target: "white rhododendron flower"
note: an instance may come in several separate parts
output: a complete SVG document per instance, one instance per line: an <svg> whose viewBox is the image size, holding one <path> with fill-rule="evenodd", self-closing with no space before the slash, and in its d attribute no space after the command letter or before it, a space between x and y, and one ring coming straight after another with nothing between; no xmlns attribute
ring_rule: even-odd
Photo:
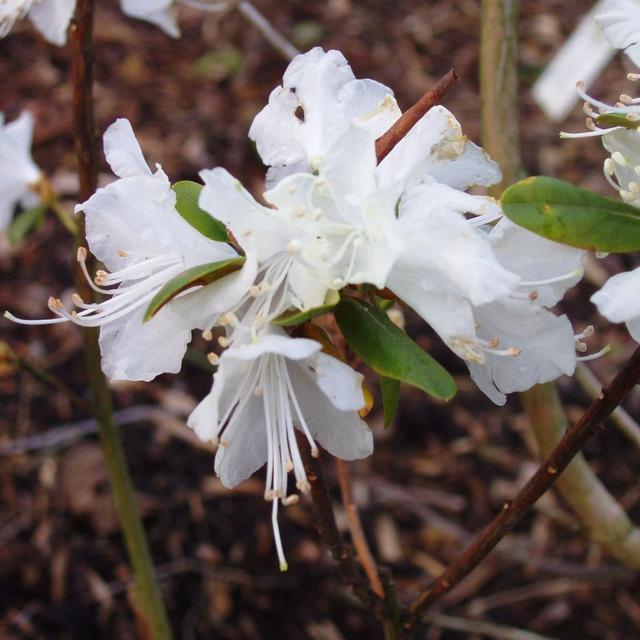
<svg viewBox="0 0 640 640"><path fill-rule="evenodd" d="M282 85L271 92L268 105L255 117L248 135L255 143L264 163L271 167L267 181L271 185L289 173L317 170L322 167L327 153L352 122L368 130L374 139L383 134L401 115L391 89L373 80L357 80L343 55L335 49L327 52L317 47L306 53L295 57L285 72Z"/></svg>
<svg viewBox="0 0 640 640"><path fill-rule="evenodd" d="M178 372L192 331L171 310L171 303L148 322L142 322L147 305L164 284L189 267L237 257L237 253L228 245L207 239L184 220L175 209L176 196L166 175L158 165L155 174L148 168L128 120L120 119L108 128L104 137L105 155L112 169L119 179L96 192L90 199L75 209L85 213L87 241L92 252L110 271L98 271L94 282L85 268L86 250L80 249L78 258L92 289L112 297L98 304L86 303L76 294L72 299L80 311L69 312L58 298L49 299L49 308L60 318L48 320L20 321L31 324L45 324L69 320L81 326L99 327L103 370L111 379L150 380L162 372ZM214 295L216 302L207 309L214 317L239 298L247 285L241 277L234 275L203 289ZM198 314L202 297L202 290L193 294L192 305Z"/></svg>
<svg viewBox="0 0 640 640"><path fill-rule="evenodd" d="M613 323L625 322L629 332L635 341L640 343L640 267L631 271L615 275L610 278L601 289L592 296L591 300L597 307L600 313Z"/></svg>
<svg viewBox="0 0 640 640"><path fill-rule="evenodd" d="M49 43L61 46L66 45L68 28L75 11L76 0L0 0L0 38L6 36L17 21L27 16L36 28ZM177 25L175 14L176 10L173 0L121 0L122 11L128 16L147 21L157 26L170 36L177 39L180 35L180 31Z"/></svg>
<svg viewBox="0 0 640 640"><path fill-rule="evenodd" d="M41 179L41 172L32 159L31 150L33 131L33 118L29 112L23 112L18 118L9 123L4 124L4 116L0 112L0 232L9 225L15 209L18 204L27 207L32 206L38 199L32 188Z"/></svg>
<svg viewBox="0 0 640 640"><path fill-rule="evenodd" d="M567 289L575 285L583 275L586 252L544 239L503 218L488 234L496 256L502 265L522 277L516 292L486 304L474 306L473 315L478 339L491 348L484 348L483 358L478 362L469 357L467 364L472 378L483 392L496 403L501 405L506 402L506 394L526 390L537 384L550 381L564 374L572 376L576 365L576 348L584 350L587 346L579 340L591 334L591 329L576 336L566 315L557 316L545 308L555 305L564 295Z"/></svg>
<svg viewBox="0 0 640 640"><path fill-rule="evenodd" d="M596 16L596 20L603 29L607 41L615 48L623 50L636 65L640 67L640 4L635 0L607 0L604 5L602 13Z"/></svg>
<svg viewBox="0 0 640 640"><path fill-rule="evenodd" d="M273 527L281 569L286 571L286 562L280 537L277 518L279 504L288 505L299 501L296 491L290 492L289 473L298 491L306 494L310 489L295 434L298 429L307 441L314 456L318 455L317 442L333 455L344 460L361 459L373 452L372 432L356 413L365 403L362 390L362 376L340 361L322 352L319 342L302 338L289 338L283 331L271 329L251 341L235 343L222 354L214 380L212 390L190 416L188 423L201 438L219 443L214 469L226 487L233 488L267 463L265 499L273 502Z"/></svg>
<svg viewBox="0 0 640 640"><path fill-rule="evenodd" d="M6 36L12 28L16 21L27 16L46 40L52 44L62 46L67 42L67 30L75 10L76 0L0 0L0 37Z"/></svg>

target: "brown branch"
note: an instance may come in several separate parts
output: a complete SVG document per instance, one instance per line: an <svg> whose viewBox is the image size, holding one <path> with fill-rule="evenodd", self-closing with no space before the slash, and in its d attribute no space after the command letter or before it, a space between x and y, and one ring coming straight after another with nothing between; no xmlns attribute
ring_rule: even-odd
<svg viewBox="0 0 640 640"><path fill-rule="evenodd" d="M311 487L310 491L318 533L322 541L329 550L333 559L337 563L342 579L353 588L354 592L363 604L380 619L388 618L385 602L371 590L358 564L350 550L343 545L337 526L319 458L313 457L307 440L297 431L296 436L306 474Z"/></svg>
<svg viewBox="0 0 640 640"><path fill-rule="evenodd" d="M511 529L515 526L540 496L548 490L590 437L602 426L603 422L617 407L640 379L640 348L638 348L610 384L593 403L576 424L566 432L563 438L531 478L517 494L512 502L505 503L502 510L455 561L434 581L424 589L411 605L411 616L408 626L412 627L418 622L430 605L448 592L473 570Z"/></svg>
<svg viewBox="0 0 640 640"><path fill-rule="evenodd" d="M77 5L75 15L70 27L71 68L73 92L72 97L73 129L75 150L77 155L80 186L79 198L85 201L92 195L97 186L98 164L98 149L93 108L93 94L92 90L94 77L93 70L94 55L93 46L94 3L89 0L80 0Z"/></svg>
<svg viewBox="0 0 640 640"><path fill-rule="evenodd" d="M429 109L440 102L444 96L451 88L458 78L454 70L451 69L411 107L406 111L402 115L375 143L378 162L382 161L398 143L422 117Z"/></svg>
<svg viewBox="0 0 640 640"><path fill-rule="evenodd" d="M369 548L364 532L357 507L353 499L348 463L340 459L336 458L335 462L343 503L347 517L352 540L360 563L367 576L372 591L381 598L385 597L384 589L378 572L376 563Z"/></svg>

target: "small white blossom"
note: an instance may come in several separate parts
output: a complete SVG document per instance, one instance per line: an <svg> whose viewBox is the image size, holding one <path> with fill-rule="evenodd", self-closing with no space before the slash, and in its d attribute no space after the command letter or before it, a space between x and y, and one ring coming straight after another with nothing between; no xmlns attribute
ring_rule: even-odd
<svg viewBox="0 0 640 640"><path fill-rule="evenodd" d="M68 28L75 11L76 0L0 0L0 38L6 36L17 21L27 16L36 28L49 43L61 46L66 45ZM157 26L170 36L177 39L180 35L180 31L176 21L176 8L173 0L121 0L122 12L131 17L144 20Z"/></svg>
<svg viewBox="0 0 640 640"><path fill-rule="evenodd" d="M120 119L108 128L104 137L105 154L112 169L119 179L96 192L89 200L76 207L85 213L87 241L92 252L109 270L99 271L93 280L86 270L86 250L80 249L78 259L92 289L112 297L98 304L86 303L77 295L72 299L79 311L68 311L59 299L50 298L49 307L59 318L49 320L17 321L27 324L45 324L68 321L87 327L99 327L103 370L111 379L150 380L162 372L178 372L193 328L204 314L211 315L212 325L220 313L239 299L248 285L245 278L253 279L251 273L233 274L194 293L188 293L179 298L181 304L192 310L188 320L196 323L189 326L182 314L174 313L171 302L147 322L142 322L146 307L163 285L189 267L236 257L237 253L227 244L209 240L188 224L175 210L176 197L166 175L159 166L154 174L149 170L128 120Z"/></svg>
<svg viewBox="0 0 640 640"><path fill-rule="evenodd" d="M32 159L31 150L33 131L33 118L29 112L23 112L17 119L4 125L4 116L0 112L0 231L4 230L9 224L16 206L20 204L25 207L31 206L37 202L37 197L31 188L41 179L41 172Z"/></svg>
<svg viewBox="0 0 640 640"><path fill-rule="evenodd" d="M297 490L306 494L310 487L303 465L295 433L296 428L303 434L314 456L318 455L316 441L334 456L346 460L361 459L373 452L373 438L368 426L359 417L357 412L364 404L362 389L362 376L340 361L321 352L321 345L313 340L287 337L281 330L270 328L252 341L234 344L221 356L211 391L190 416L188 423L201 438L219 443L214 469L226 487L233 488L267 463L265 499L273 502L273 527L281 569L287 568L279 532L277 517L279 504L288 505L297 502L298 494L289 492L289 476L291 472Z"/></svg>
<svg viewBox="0 0 640 640"><path fill-rule="evenodd" d="M27 15L36 28L50 44L61 46L67 42L67 30L75 10L76 0L0 0L0 37L6 36L12 28L15 22Z"/></svg>

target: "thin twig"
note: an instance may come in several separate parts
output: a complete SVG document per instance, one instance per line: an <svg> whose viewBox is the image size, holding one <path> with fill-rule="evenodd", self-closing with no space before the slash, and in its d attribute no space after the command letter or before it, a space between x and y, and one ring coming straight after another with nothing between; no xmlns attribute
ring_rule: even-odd
<svg viewBox="0 0 640 640"><path fill-rule="evenodd" d="M259 12L252 3L247 0L241 0L237 6L239 12L252 23L263 36L285 59L290 60L301 53L274 28L264 15Z"/></svg>
<svg viewBox="0 0 640 640"><path fill-rule="evenodd" d="M94 411L99 427L100 440L106 463L117 512L135 577L135 587L132 600L140 627L138 632L156 640L171 640L172 633L155 578L151 559L118 431L113 421L111 397L107 382L101 369L101 360L96 330L85 328L83 332L83 346L88 380L93 393ZM93 106L93 55L94 0L77 0L75 14L70 29L73 128L80 186L79 195L83 201L89 198L97 188L98 162L98 148ZM75 280L81 296L87 301L95 298L78 265L75 271ZM84 219L80 217L78 226L80 238L84 235Z"/></svg>
<svg viewBox="0 0 640 640"><path fill-rule="evenodd" d="M423 116L429 109L435 105L439 104L444 96L457 81L458 77L453 69L451 69L411 107L403 113L401 117L379 138L376 141L376 153L378 162L382 161L396 145L411 129Z"/></svg>
<svg viewBox="0 0 640 640"><path fill-rule="evenodd" d="M352 540L360 563L367 576L372 591L381 598L385 597L384 589L378 572L376 563L369 548L357 507L353 499L352 489L348 463L336 457L335 461L343 504L347 517Z"/></svg>
<svg viewBox="0 0 640 640"><path fill-rule="evenodd" d="M297 431L296 436L306 474L311 487L310 491L316 520L316 525L320 538L329 550L333 559L338 565L343 580L353 588L354 592L365 606L381 619L386 618L385 603L369 587L364 575L350 550L343 545L337 526L319 458L312 457L308 441Z"/></svg>
<svg viewBox="0 0 640 640"><path fill-rule="evenodd" d="M564 500L578 516L587 529L590 537L601 545L607 553L631 569L640 570L640 530L636 527L624 509L598 478L582 454L578 453L557 483L557 488ZM547 456L560 441L567 429L568 423L556 386L548 383L541 385L537 385L522 395L521 399L539 448L541 458Z"/></svg>
<svg viewBox="0 0 640 640"><path fill-rule="evenodd" d="M414 626L422 617L429 606L449 591L476 567L500 541L520 520L540 496L549 489L589 438L602 426L603 422L615 409L640 379L640 348L638 348L609 385L592 404L577 423L570 429L532 477L517 494L512 502L506 502L501 511L494 519L475 539L469 547L434 581L424 589L411 605L411 619L408 626Z"/></svg>
<svg viewBox="0 0 640 640"><path fill-rule="evenodd" d="M614 424L630 441L640 448L640 426L625 409L618 406L611 416L611 419ZM593 399L597 397L602 388L602 384L585 363L577 363L575 374L575 379L585 392Z"/></svg>
<svg viewBox="0 0 640 640"><path fill-rule="evenodd" d="M277 31L264 15L248 0L233 1L225 2L210 2L199 0L179 0L185 5L205 11L215 13L232 9L237 9L239 13L243 15L286 60L290 60L301 53L298 49L285 38L281 33Z"/></svg>
<svg viewBox="0 0 640 640"><path fill-rule="evenodd" d="M499 640L554 640L553 638L517 628L493 623L480 620L457 617L443 614L431 614L426 619L427 622L436 626L448 629L465 632L475 635L481 634L485 636Z"/></svg>

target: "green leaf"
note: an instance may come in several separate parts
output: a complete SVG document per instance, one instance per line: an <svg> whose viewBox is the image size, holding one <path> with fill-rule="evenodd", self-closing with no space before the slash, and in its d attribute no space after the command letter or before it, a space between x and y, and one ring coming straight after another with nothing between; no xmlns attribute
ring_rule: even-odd
<svg viewBox="0 0 640 640"><path fill-rule="evenodd" d="M32 208L18 213L14 218L8 230L8 238L12 244L16 244L26 237L30 231L34 229L39 224L46 209L46 205L40 204Z"/></svg>
<svg viewBox="0 0 640 640"><path fill-rule="evenodd" d="M504 192L501 202L505 215L515 223L537 234L554 241L583 249L607 252L627 252L640 249L640 209L620 201L598 195L560 180L546 177L531 177L514 184Z"/></svg>
<svg viewBox="0 0 640 640"><path fill-rule="evenodd" d="M627 114L621 113L604 113L597 116L596 121L597 124L611 127L618 126L630 129L637 130L640 125L640 121L629 118Z"/></svg>
<svg viewBox="0 0 640 640"><path fill-rule="evenodd" d="M433 396L444 399L450 399L455 395L456 385L450 374L390 320L384 312L354 298L344 298L335 309L336 320L345 339L358 356L375 371L382 376L395 380L407 382Z"/></svg>
<svg viewBox="0 0 640 640"><path fill-rule="evenodd" d="M179 274L164 285L153 298L149 304L144 316L144 321L150 320L162 307L173 299L178 294L192 287L211 284L225 276L240 269L245 261L245 257L241 257L195 266Z"/></svg>
<svg viewBox="0 0 640 640"><path fill-rule="evenodd" d="M271 323L280 326L293 326L301 324L313 318L328 312L335 308L340 299L338 291L330 291L323 305L303 311L295 309L287 310L275 319Z"/></svg>
<svg viewBox="0 0 640 640"><path fill-rule="evenodd" d="M400 381L381 376L379 380L381 389L383 406L384 424L385 429L389 427L397 411L399 403Z"/></svg>
<svg viewBox="0 0 640 640"><path fill-rule="evenodd" d="M193 181L184 180L174 184L172 188L176 194L176 209L181 216L192 226L206 237L221 242L228 242L229 240L225 226L205 211L198 206L199 196L203 186Z"/></svg>

